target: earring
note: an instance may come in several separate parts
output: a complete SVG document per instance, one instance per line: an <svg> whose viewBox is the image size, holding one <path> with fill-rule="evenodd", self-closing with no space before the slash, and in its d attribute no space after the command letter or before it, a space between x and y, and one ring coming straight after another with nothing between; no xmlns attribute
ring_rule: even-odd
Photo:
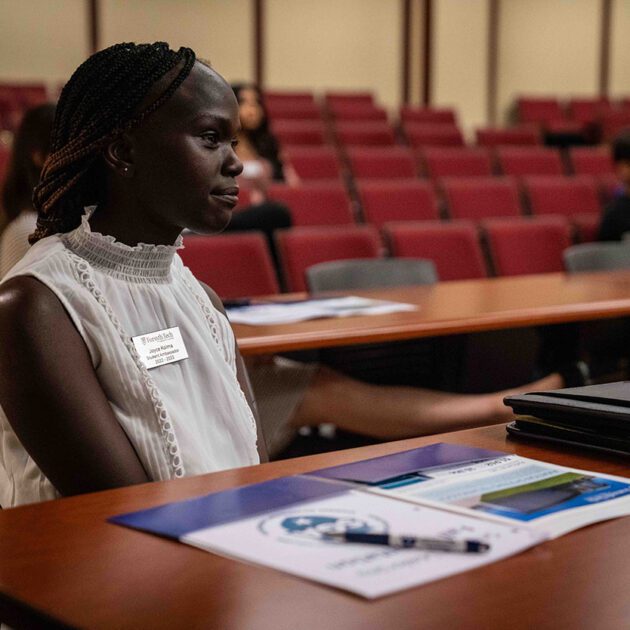
<svg viewBox="0 0 630 630"><path fill-rule="evenodd" d="M127 167L126 165L123 169L123 171L126 175L128 173L129 169L128 165Z"/></svg>

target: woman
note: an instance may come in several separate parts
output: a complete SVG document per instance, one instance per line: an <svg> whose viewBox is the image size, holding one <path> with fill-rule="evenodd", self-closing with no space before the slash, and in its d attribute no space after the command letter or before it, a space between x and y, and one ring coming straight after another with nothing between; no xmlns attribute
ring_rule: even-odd
<svg viewBox="0 0 630 630"><path fill-rule="evenodd" d="M34 230L37 218L37 214L32 205L33 188L37 184L44 161L49 151L50 135L55 109L54 104L43 104L26 112L15 136L3 191L3 204L5 215L9 222L2 233L0 240L0 279L25 254L29 246L27 238Z"/></svg>
<svg viewBox="0 0 630 630"><path fill-rule="evenodd" d="M184 227L203 233L221 231L227 224L238 197L236 180L243 168L233 149L239 124L237 103L228 84L213 70L197 61L191 49L170 50L164 42L150 45L118 44L96 54L79 67L61 93L53 130L51 151L34 198L39 217L31 249L0 286L1 373L0 378L0 475L0 505L5 507L65 495L252 464L266 456L252 410L243 392L250 392L234 338L215 293L198 283L175 254Z"/></svg>

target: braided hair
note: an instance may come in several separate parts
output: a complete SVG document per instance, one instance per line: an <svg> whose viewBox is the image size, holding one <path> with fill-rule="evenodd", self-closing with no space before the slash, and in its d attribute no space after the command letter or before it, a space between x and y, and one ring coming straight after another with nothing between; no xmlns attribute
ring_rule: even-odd
<svg viewBox="0 0 630 630"><path fill-rule="evenodd" d="M100 158L104 149L118 134L141 124L144 119L167 101L190 73L195 62L195 54L191 49L182 47L176 52L163 42L149 44L122 43L107 48L91 56L77 69L63 89L57 107L51 141L51 151L44 165L39 185L35 188L33 202L38 214L37 229L28 239L32 243L51 234L67 232L79 226L84 207L102 202L105 194L103 162ZM157 81L179 65L181 69L170 84L145 107L139 108Z"/></svg>

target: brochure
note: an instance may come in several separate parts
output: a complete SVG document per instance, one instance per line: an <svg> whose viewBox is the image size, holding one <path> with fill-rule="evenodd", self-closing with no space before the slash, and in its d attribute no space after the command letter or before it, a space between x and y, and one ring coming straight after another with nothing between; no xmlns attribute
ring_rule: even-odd
<svg viewBox="0 0 630 630"><path fill-rule="evenodd" d="M113 523L172 538L201 549L297 575L371 598L379 597L487 564L520 552L544 540L604 519L630 514L630 480L557 466L496 451L439 443L409 451L248 486L111 518ZM341 541L325 535L331 532L401 535L443 540L472 540L489 544L490 550L484 553L464 553L395 548L391 546Z"/></svg>
<svg viewBox="0 0 630 630"><path fill-rule="evenodd" d="M377 315L416 310L416 305L352 296L335 298L317 298L288 302L277 302L251 303L225 308L229 319L232 323L255 325L271 325L289 323L321 318L334 318L361 315Z"/></svg>

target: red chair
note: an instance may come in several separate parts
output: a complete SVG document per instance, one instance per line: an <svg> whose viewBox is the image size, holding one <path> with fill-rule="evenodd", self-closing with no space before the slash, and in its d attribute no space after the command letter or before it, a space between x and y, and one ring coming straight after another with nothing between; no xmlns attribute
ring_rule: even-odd
<svg viewBox="0 0 630 630"><path fill-rule="evenodd" d="M457 125L455 110L448 108L418 107L412 106L402 106L400 109L400 119L402 123L415 123L444 124Z"/></svg>
<svg viewBox="0 0 630 630"><path fill-rule="evenodd" d="M359 198L363 211L365 221L379 228L386 222L401 221L439 220L439 213L436 195L432 186L428 182L417 180L401 180L399 181L366 181L359 183L357 187Z"/></svg>
<svg viewBox="0 0 630 630"><path fill-rule="evenodd" d="M603 175L615 173L614 165L609 148L593 147L569 147L569 157L573 172L578 175Z"/></svg>
<svg viewBox="0 0 630 630"><path fill-rule="evenodd" d="M270 120L274 120L278 119L283 120L291 119L298 120L321 120L322 116L320 108L314 103L304 102L306 103L299 102L293 103L280 101L276 102L272 102L265 105L266 112Z"/></svg>
<svg viewBox="0 0 630 630"><path fill-rule="evenodd" d="M488 150L483 148L461 147L428 147L421 151L427 174L433 179L448 177L492 176L492 164Z"/></svg>
<svg viewBox="0 0 630 630"><path fill-rule="evenodd" d="M401 258L422 258L432 260L436 267L440 280L458 280L487 277L487 272L476 228L472 222L459 221L450 223L434 222L412 223L389 223L384 226L384 233L392 255Z"/></svg>
<svg viewBox="0 0 630 630"><path fill-rule="evenodd" d="M488 178L474 177L467 178L444 178L442 184L450 215L454 219L467 219L478 220L493 217L520 217L523 213L520 201L518 188L515 179L508 177L492 177Z"/></svg>
<svg viewBox="0 0 630 630"><path fill-rule="evenodd" d="M494 219L484 222L483 226L496 275L520 275L564 271L563 251L571 245L571 230L568 221L562 217L553 217L523 219L519 221Z"/></svg>
<svg viewBox="0 0 630 630"><path fill-rule="evenodd" d="M413 178L417 176L416 164L411 150L405 147L354 147L347 150L347 156L353 176L357 179L388 178L388 179Z"/></svg>
<svg viewBox="0 0 630 630"><path fill-rule="evenodd" d="M335 120L342 121L382 121L387 122L388 118L386 110L370 104L338 103L329 106L331 115Z"/></svg>
<svg viewBox="0 0 630 630"><path fill-rule="evenodd" d="M630 130L630 110L611 110L603 114L601 119L602 133L602 137L604 141L611 140L618 134L621 132L626 132Z"/></svg>
<svg viewBox="0 0 630 630"><path fill-rule="evenodd" d="M274 120L271 124L271 128L281 147L289 145L322 145L326 143L327 137L327 129L323 122L311 120Z"/></svg>
<svg viewBox="0 0 630 630"><path fill-rule="evenodd" d="M529 201L531 211L533 215L543 215L554 214L570 217L574 215L587 213L596 214L601 213L601 206L598 194L597 185L593 178L586 176L579 177L551 176L531 176L523 178L524 187Z"/></svg>
<svg viewBox="0 0 630 630"><path fill-rule="evenodd" d="M264 103L266 107L272 106L276 104L303 105L315 104L314 94L309 91L293 91L271 90L265 90L263 96Z"/></svg>
<svg viewBox="0 0 630 630"><path fill-rule="evenodd" d="M305 271L308 267L321 262L354 258L377 258L381 256L381 244L377 230L371 226L350 226L346 227L304 227L278 231L275 236L288 291L306 291Z"/></svg>
<svg viewBox="0 0 630 630"><path fill-rule="evenodd" d="M299 177L305 182L321 180L338 180L342 177L343 169L337 152L332 146L288 146L283 152L287 165L291 165Z"/></svg>
<svg viewBox="0 0 630 630"><path fill-rule="evenodd" d="M336 124L336 134L338 142L342 145L349 146L355 145L362 146L389 146L394 145L396 140L394 132L391 126L386 122L381 121L351 122L341 121Z"/></svg>
<svg viewBox="0 0 630 630"><path fill-rule="evenodd" d="M482 128L476 130L476 141L479 146L493 147L503 145L532 146L541 144L541 139L539 131L534 127L525 127L499 128Z"/></svg>
<svg viewBox="0 0 630 630"><path fill-rule="evenodd" d="M184 247L179 252L184 264L190 269L197 279L211 286L221 298L230 299L279 293L279 288L266 240L261 233L249 232L210 236L185 236Z"/></svg>
<svg viewBox="0 0 630 630"><path fill-rule="evenodd" d="M269 187L267 192L270 199L284 203L290 210L293 225L297 226L328 225L346 225L354 223L351 201L345 189L341 183L315 183L302 184L300 187L291 187L280 184L274 184Z"/></svg>
<svg viewBox="0 0 630 630"><path fill-rule="evenodd" d="M599 228L601 221L601 213L596 214L586 214L574 215L571 219L576 232L576 239L579 243L598 241L598 236Z"/></svg>
<svg viewBox="0 0 630 630"><path fill-rule="evenodd" d="M463 136L457 125L447 124L408 123L404 125L404 132L411 146L415 148L429 146L464 146L464 141Z"/></svg>
<svg viewBox="0 0 630 630"><path fill-rule="evenodd" d="M330 90L324 93L324 102L329 107L338 104L351 104L374 105L374 97L371 91L366 91L348 92L340 91Z"/></svg>
<svg viewBox="0 0 630 630"><path fill-rule="evenodd" d="M10 156L10 149L1 144L0 145L0 191L2 190Z"/></svg>
<svg viewBox="0 0 630 630"><path fill-rule="evenodd" d="M564 169L559 150L545 147L498 147L496 151L499 165L502 172L506 175L518 176L535 175L564 175Z"/></svg>
<svg viewBox="0 0 630 630"><path fill-rule="evenodd" d="M607 98L571 98L567 105L567 112L570 119L580 123L594 123L598 121L603 114L611 110L611 104Z"/></svg>
<svg viewBox="0 0 630 630"><path fill-rule="evenodd" d="M546 126L550 123L565 120L565 115L558 100L554 98L526 98L525 97L517 99L517 109L519 120L524 123L537 123Z"/></svg>

